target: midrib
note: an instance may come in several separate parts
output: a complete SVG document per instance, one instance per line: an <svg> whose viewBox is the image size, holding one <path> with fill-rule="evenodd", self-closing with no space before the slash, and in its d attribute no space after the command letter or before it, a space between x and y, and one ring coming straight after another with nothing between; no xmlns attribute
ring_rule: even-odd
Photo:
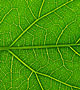
<svg viewBox="0 0 80 90"><path fill-rule="evenodd" d="M36 49L49 48L53 48L62 47L66 47L75 46L73 47L78 46L80 46L80 44L63 44L61 45L42 45L38 46L40 45L34 46L29 46L17 47L0 47L0 50L12 50L23 49L27 50L28 49Z"/></svg>

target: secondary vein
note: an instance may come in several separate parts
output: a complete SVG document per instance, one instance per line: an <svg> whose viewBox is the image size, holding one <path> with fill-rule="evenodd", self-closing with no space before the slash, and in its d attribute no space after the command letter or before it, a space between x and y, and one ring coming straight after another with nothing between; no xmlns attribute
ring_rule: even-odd
<svg viewBox="0 0 80 90"><path fill-rule="evenodd" d="M76 88L76 89L80 89L80 87L74 86L71 85L61 81L57 79L46 74L41 73L36 71L29 66L25 63L12 52L13 51L8 50L10 54L11 54L20 62L29 69L36 74L36 77L39 83L42 90L44 90L39 80L38 76L39 75L47 77L58 82L63 84L69 87ZM38 74L38 75L37 75L37 74Z"/></svg>
<svg viewBox="0 0 80 90"><path fill-rule="evenodd" d="M13 51L8 50L10 54L14 56L17 60L30 70L33 72L35 72L33 69L24 62L17 56L12 52Z"/></svg>
<svg viewBox="0 0 80 90"><path fill-rule="evenodd" d="M74 0L71 0L65 3L53 10L44 15L37 19L28 27L15 39L10 46L10 47L14 45L19 38L21 38L24 33L28 30L37 22L43 18L49 15L62 7L73 1Z"/></svg>
<svg viewBox="0 0 80 90"><path fill-rule="evenodd" d="M43 0L42 3L41 8L40 6L39 17L40 17L43 5L44 5L45 0Z"/></svg>
<svg viewBox="0 0 80 90"><path fill-rule="evenodd" d="M76 89L80 89L80 87L74 86L71 85L61 81L57 79L46 74L40 73L41 72L36 72L36 73L45 77L47 77L58 82L63 84L69 87L76 88Z"/></svg>

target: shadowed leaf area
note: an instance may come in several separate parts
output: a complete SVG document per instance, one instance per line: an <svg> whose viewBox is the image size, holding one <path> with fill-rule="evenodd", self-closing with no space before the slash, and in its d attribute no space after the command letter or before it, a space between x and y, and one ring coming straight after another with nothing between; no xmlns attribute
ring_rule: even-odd
<svg viewBox="0 0 80 90"><path fill-rule="evenodd" d="M0 90L80 90L80 0L0 0Z"/></svg>

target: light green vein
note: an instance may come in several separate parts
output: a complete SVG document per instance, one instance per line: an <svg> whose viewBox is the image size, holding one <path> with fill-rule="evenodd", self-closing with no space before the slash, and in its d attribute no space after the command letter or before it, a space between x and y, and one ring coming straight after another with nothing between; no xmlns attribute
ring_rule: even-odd
<svg viewBox="0 0 80 90"><path fill-rule="evenodd" d="M37 74L35 73L37 80L42 90L44 90L39 79Z"/></svg>
<svg viewBox="0 0 80 90"><path fill-rule="evenodd" d="M49 15L62 7L69 3L73 1L74 0L71 0L65 3L53 10L49 12L41 17L37 19L29 26L16 38L12 43L10 46L10 47L14 45L12 44L15 44L18 39L21 38L22 35L28 30L37 22L43 18Z"/></svg>
<svg viewBox="0 0 80 90"><path fill-rule="evenodd" d="M37 19L33 12L32 11L28 3L28 0L25 0L25 2L26 2L29 9L31 13L35 20L36 19Z"/></svg>
<svg viewBox="0 0 80 90"><path fill-rule="evenodd" d="M53 10L49 12L41 17L39 18L41 19L47 16L61 8L66 5L73 1L74 0L71 0L65 3Z"/></svg>
<svg viewBox="0 0 80 90"><path fill-rule="evenodd" d="M71 24L75 22L75 20L72 21L68 24L67 24L63 30L61 32L56 42L57 45L59 41L64 32Z"/></svg>
<svg viewBox="0 0 80 90"><path fill-rule="evenodd" d="M80 56L80 55L71 45L70 48L76 55ZM80 41L80 37L76 42L76 44Z"/></svg>
<svg viewBox="0 0 80 90"><path fill-rule="evenodd" d="M80 38L79 38L76 43L78 43L80 40Z"/></svg>
<svg viewBox="0 0 80 90"><path fill-rule="evenodd" d="M4 16L0 22L0 24L3 22L7 15L9 15L13 9L14 9L16 8L11 8Z"/></svg>
<svg viewBox="0 0 80 90"><path fill-rule="evenodd" d="M19 57L15 55L12 51L8 50L11 55L12 55L20 62L30 70L36 74L36 77L40 85L39 77L38 79L37 73L38 74L44 76L56 81L65 85L73 88L80 89L80 87L73 86L64 82L61 81L55 78L50 76L36 71L26 64L19 58L17 58ZM44 90L43 88L42 90ZM42 86L41 87L42 89Z"/></svg>
<svg viewBox="0 0 80 90"><path fill-rule="evenodd" d="M10 68L11 76L11 85L9 89L7 90L11 90L13 85L12 80L13 82L13 77L12 79L13 75L12 71L13 65L13 57L12 55L11 66L11 70Z"/></svg>
<svg viewBox="0 0 80 90"><path fill-rule="evenodd" d="M73 21L70 22L70 23L65 26L65 27L61 32L58 38L57 37L56 45L57 45L61 37L66 29L73 23L75 22ZM63 66L65 66L64 61L63 55L62 54L58 46L57 49L60 55L61 59L63 63Z"/></svg>
<svg viewBox="0 0 80 90"><path fill-rule="evenodd" d="M44 5L45 0L43 0L41 7L40 6L39 17L40 17L43 5Z"/></svg>
<svg viewBox="0 0 80 90"><path fill-rule="evenodd" d="M80 89L80 87L74 86L71 85L61 81L50 76L42 73L36 72L38 74L49 78L56 81L65 85L73 88Z"/></svg>
<svg viewBox="0 0 80 90"><path fill-rule="evenodd" d="M12 52L13 51L8 50L10 54L11 54L20 62L29 69L33 72L36 72L34 70L25 63L17 56Z"/></svg>
<svg viewBox="0 0 80 90"><path fill-rule="evenodd" d="M71 47L70 48L76 55L80 56L80 55L76 50Z"/></svg>
<svg viewBox="0 0 80 90"><path fill-rule="evenodd" d="M20 49L18 50L23 49L27 49L25 50L30 49L38 49L47 48L51 48L62 47L66 47L75 46L73 47L78 46L80 46L80 44L65 44L61 45L47 45L43 46L45 45L41 46L31 46L19 47L0 47L0 50L15 50Z"/></svg>

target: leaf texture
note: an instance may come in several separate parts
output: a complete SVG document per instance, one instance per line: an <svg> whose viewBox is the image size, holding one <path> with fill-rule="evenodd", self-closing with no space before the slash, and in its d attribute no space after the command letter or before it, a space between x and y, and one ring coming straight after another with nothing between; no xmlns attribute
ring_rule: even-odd
<svg viewBox="0 0 80 90"><path fill-rule="evenodd" d="M80 0L0 0L0 90L80 90Z"/></svg>

